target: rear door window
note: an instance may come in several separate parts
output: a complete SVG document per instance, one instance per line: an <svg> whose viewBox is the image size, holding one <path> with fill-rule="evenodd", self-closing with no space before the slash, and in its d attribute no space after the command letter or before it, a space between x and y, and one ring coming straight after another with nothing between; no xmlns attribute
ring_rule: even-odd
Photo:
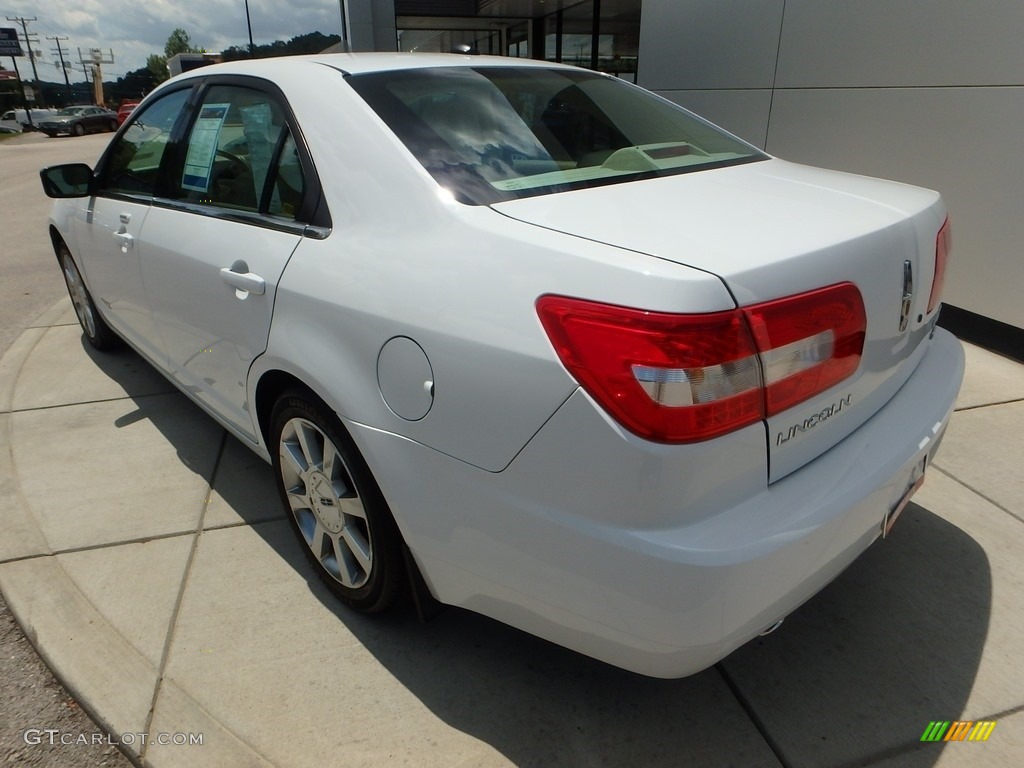
<svg viewBox="0 0 1024 768"><path fill-rule="evenodd" d="M207 90L188 135L184 152L184 161L177 183L176 197L193 204L294 218L304 187L302 172L288 129L285 111L275 97L259 89L232 85L214 85Z"/></svg>

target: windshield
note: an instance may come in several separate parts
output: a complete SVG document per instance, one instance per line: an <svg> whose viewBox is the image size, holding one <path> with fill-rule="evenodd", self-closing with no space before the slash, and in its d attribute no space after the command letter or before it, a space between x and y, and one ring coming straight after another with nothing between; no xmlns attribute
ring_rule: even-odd
<svg viewBox="0 0 1024 768"><path fill-rule="evenodd" d="M80 114L86 107L67 107L62 109L57 112L57 116L76 116Z"/></svg>
<svg viewBox="0 0 1024 768"><path fill-rule="evenodd" d="M486 204L523 197L694 171L765 159L765 155L679 107L614 78L585 71L515 67L456 67L392 71L348 76L349 83L382 118L430 174L461 201L472 204Z"/></svg>

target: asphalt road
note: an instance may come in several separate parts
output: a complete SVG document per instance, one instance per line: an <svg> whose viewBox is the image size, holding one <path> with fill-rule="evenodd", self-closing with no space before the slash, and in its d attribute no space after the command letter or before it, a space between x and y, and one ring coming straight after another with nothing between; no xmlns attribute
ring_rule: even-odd
<svg viewBox="0 0 1024 768"><path fill-rule="evenodd" d="M36 133L0 141L0 357L40 313L66 293L45 229L50 206L39 182L38 171L42 166L78 161L92 164L109 141L111 134L99 134L76 138L49 139ZM67 742L70 736L85 735L87 743L102 732L77 705L73 697L56 681L15 622L4 601L0 597L0 766L58 766L66 768L126 767L132 765L115 747L101 744L48 744L49 736L43 734L38 745L26 743L25 732L30 729L58 729Z"/></svg>

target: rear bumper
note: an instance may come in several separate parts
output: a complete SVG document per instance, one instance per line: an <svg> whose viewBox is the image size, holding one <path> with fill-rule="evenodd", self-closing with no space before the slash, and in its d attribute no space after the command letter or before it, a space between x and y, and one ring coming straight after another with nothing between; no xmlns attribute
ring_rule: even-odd
<svg viewBox="0 0 1024 768"><path fill-rule="evenodd" d="M715 461L722 471L688 474L687 453L700 446L655 446L639 442L610 425L582 392L576 391L503 473L488 473L394 435L350 424L351 431L373 466L408 543L435 595L442 601L471 609L617 666L655 677L681 677L705 669L789 613L831 581L880 535L884 517L902 498L922 460L930 461L944 433L963 376L964 356L958 341L939 329L915 372L884 408L831 450L769 487L763 465L756 476L730 474L729 455L758 441L763 455L765 438L761 424L704 448L728 447ZM684 503L694 486L701 488L700 503Z"/></svg>

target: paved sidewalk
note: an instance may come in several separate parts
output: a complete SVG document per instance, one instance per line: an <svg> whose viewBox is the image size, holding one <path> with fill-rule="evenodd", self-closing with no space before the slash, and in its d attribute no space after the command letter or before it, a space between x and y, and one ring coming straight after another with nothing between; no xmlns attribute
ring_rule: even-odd
<svg viewBox="0 0 1024 768"><path fill-rule="evenodd" d="M15 616L56 674L134 760L153 766L525 766L899 766L1019 766L1024 752L1024 475L1020 470L1024 424L1024 367L978 348L967 348L967 377L951 427L926 484L892 532L774 634L749 644L712 669L680 681L658 681L617 670L467 612L451 609L422 626L408 608L377 619L352 614L337 603L311 575L278 506L271 471L130 351L100 355L84 344L69 302L61 301L23 334L0 363L0 586ZM918 740L930 720L997 720L987 743L922 744Z"/></svg>

